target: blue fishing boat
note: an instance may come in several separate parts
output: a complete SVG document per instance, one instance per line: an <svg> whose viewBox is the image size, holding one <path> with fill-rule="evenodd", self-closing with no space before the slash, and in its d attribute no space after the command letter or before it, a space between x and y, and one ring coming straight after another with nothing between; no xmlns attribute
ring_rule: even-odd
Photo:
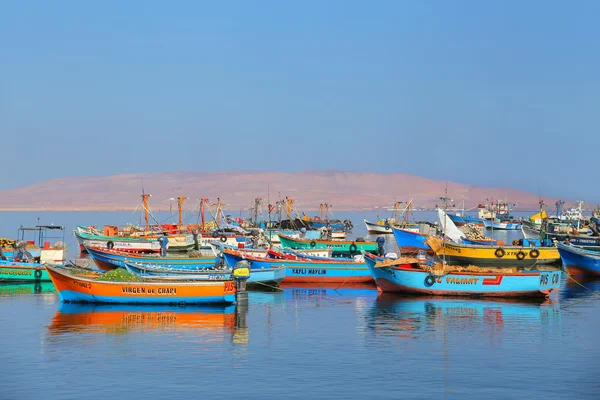
<svg viewBox="0 0 600 400"><path fill-rule="evenodd" d="M421 250L432 253L432 249L425 242L428 236L428 234L421 233L393 227L391 228L400 251L403 254L414 254Z"/></svg>
<svg viewBox="0 0 600 400"><path fill-rule="evenodd" d="M592 276L600 276L600 252L588 250L568 244L558 242L557 247L562 261L569 274L575 275Z"/></svg>
<svg viewBox="0 0 600 400"><path fill-rule="evenodd" d="M130 272L146 278L181 280L218 280L227 279L231 277L232 272L231 268L219 269L214 268L202 270L196 270L169 268L165 268L148 265L126 263L125 268ZM247 282L248 287L262 288L266 287L279 285L283 280L285 276L285 270L281 267L266 269L250 270L250 276Z"/></svg>
<svg viewBox="0 0 600 400"><path fill-rule="evenodd" d="M446 271L446 266L441 271L437 271L433 268L408 259L399 259L395 261L380 261L381 259L369 253L365 253L365 260L372 275L379 289L383 292L394 292L412 294L463 296L533 297L538 296L547 296L561 286L561 270L557 268L550 270L526 270L514 268L510 271L477 267L452 267Z"/></svg>
<svg viewBox="0 0 600 400"><path fill-rule="evenodd" d="M486 229L505 230L520 230L522 225L520 221L516 221L496 219L491 220L485 219L483 223Z"/></svg>
<svg viewBox="0 0 600 400"><path fill-rule="evenodd" d="M86 251L88 252L98 267L103 270L108 270L121 267L125 268L126 262L147 265L152 265L164 268L173 268L194 270L205 269L214 266L218 260L216 257L201 257L197 258L185 257L163 257L156 255L145 255L115 251L111 250L85 246Z"/></svg>
<svg viewBox="0 0 600 400"><path fill-rule="evenodd" d="M252 275L253 271L267 268L281 267L285 267L285 277L282 283L338 283L343 284L366 283L372 283L373 280L364 261L344 260L340 261L327 259L325 260L311 259L289 255L280 255L284 258L258 258L250 256L245 256L243 253L224 249L223 253L226 263L230 266L234 265L238 262L244 260L249 261L251 266L250 270Z"/></svg>
<svg viewBox="0 0 600 400"><path fill-rule="evenodd" d="M447 213L448 216L456 226L463 226L467 224L477 225L478 226L482 226L483 224L483 219L481 218L476 217L464 214L457 214Z"/></svg>

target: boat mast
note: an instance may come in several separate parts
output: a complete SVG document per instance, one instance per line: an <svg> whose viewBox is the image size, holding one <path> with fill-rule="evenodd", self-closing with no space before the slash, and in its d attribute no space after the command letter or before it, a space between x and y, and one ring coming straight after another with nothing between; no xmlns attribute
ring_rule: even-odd
<svg viewBox="0 0 600 400"><path fill-rule="evenodd" d="M184 197L179 197L177 198L178 202L178 215L179 227L182 228L183 226L183 220L182 216L183 206L183 202L188 198Z"/></svg>
<svg viewBox="0 0 600 400"><path fill-rule="evenodd" d="M205 230L205 218L206 204L208 203L209 199L207 198L203 198L201 199L200 200L201 220L201 231L204 232Z"/></svg>
<svg viewBox="0 0 600 400"><path fill-rule="evenodd" d="M328 221L329 221L329 209L330 205L327 203L324 204L325 208L325 220Z"/></svg>
<svg viewBox="0 0 600 400"><path fill-rule="evenodd" d="M324 205L322 202L319 207L319 216L320 220L323 220L323 213Z"/></svg>
<svg viewBox="0 0 600 400"><path fill-rule="evenodd" d="M443 227L443 260L442 258L443 263L441 264L445 265L446 263L445 259L446 253L446 232L447 218L448 220L447 213L447 209L448 203L452 201L447 195L447 183L446 185L444 197L442 197L438 198L442 201L443 205L444 214Z"/></svg>
<svg viewBox="0 0 600 400"><path fill-rule="evenodd" d="M149 229L149 219L148 202L148 198L152 195L143 193L142 195L143 205L145 224L145 231L147 232Z"/></svg>

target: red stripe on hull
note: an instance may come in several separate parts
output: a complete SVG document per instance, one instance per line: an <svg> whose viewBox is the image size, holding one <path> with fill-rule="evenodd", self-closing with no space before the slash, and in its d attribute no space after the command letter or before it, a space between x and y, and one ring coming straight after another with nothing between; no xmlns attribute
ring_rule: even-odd
<svg viewBox="0 0 600 400"><path fill-rule="evenodd" d="M483 285L497 285L501 284L503 277L501 274L500 276L496 276L496 278L484 278L482 282Z"/></svg>
<svg viewBox="0 0 600 400"><path fill-rule="evenodd" d="M436 295L459 296L495 297L509 296L512 297L547 297L553 290L542 291L536 290L537 291L519 292L491 292L493 293L480 292L448 291L413 288L397 284L383 278L379 278L375 281L381 292L389 292L411 294Z"/></svg>
<svg viewBox="0 0 600 400"><path fill-rule="evenodd" d="M566 265L567 270L570 275L589 276L600 276L600 271L597 271L585 268L575 265Z"/></svg>
<svg viewBox="0 0 600 400"><path fill-rule="evenodd" d="M322 277L312 276L302 277L290 276L286 276L282 282L287 284L290 283L346 283L351 284L370 283L374 283L373 278L369 276L353 277Z"/></svg>
<svg viewBox="0 0 600 400"><path fill-rule="evenodd" d="M402 256L418 254L417 253L421 250L425 250L428 255L433 256L435 255L434 251L431 249L426 250L415 247L409 246L399 247Z"/></svg>

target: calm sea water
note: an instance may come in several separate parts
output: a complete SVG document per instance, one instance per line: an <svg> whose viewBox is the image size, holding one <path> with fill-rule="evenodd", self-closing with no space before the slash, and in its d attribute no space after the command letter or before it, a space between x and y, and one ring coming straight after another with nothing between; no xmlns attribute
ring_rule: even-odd
<svg viewBox="0 0 600 400"><path fill-rule="evenodd" d="M51 285L43 285L37 294L30 285L0 285L0 341L2 348L0 383L0 399L98 399L114 396L121 398L326 398L458 398L462 399L501 398L598 398L600 389L597 373L600 363L600 349L597 338L600 331L600 281L564 282L564 287L550 302L497 301L380 295L371 287L293 287L274 292L250 292L248 307L172 307L61 305ZM14 236L19 225L51 224L62 224L70 231L76 223L91 224L138 222L139 217L130 213L0 213L0 236ZM356 235L365 235L362 217L373 219L376 213L338 213L338 217L353 219ZM71 259L77 258L74 237L67 235Z"/></svg>

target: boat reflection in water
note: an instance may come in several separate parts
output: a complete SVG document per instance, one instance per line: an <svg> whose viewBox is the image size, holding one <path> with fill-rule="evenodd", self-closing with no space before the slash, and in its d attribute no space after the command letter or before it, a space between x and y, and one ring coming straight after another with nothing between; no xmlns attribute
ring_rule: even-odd
<svg viewBox="0 0 600 400"><path fill-rule="evenodd" d="M52 282L38 282L36 283L26 283L14 284L0 283L0 296L5 296L28 295L33 294L56 293L56 288Z"/></svg>
<svg viewBox="0 0 600 400"><path fill-rule="evenodd" d="M445 331L450 328L454 332L468 331L487 332L491 334L507 331L525 331L530 327L535 327L540 325L555 325L560 324L560 309L557 301L526 299L478 299L463 297L417 296L404 296L391 293L380 293L376 300L369 319L368 328L378 334L414 338L420 338L424 332Z"/></svg>
<svg viewBox="0 0 600 400"><path fill-rule="evenodd" d="M590 297L597 298L598 293L600 293L600 277L569 276L568 276L560 292L560 296L561 300L574 299L584 299Z"/></svg>
<svg viewBox="0 0 600 400"><path fill-rule="evenodd" d="M153 331L177 331L199 330L219 333L224 331L232 334L232 341L243 343L247 342L247 334L246 319L247 307L241 307L234 305L175 306L161 305L117 305L61 303L48 328L49 336L56 336L75 333L125 334ZM238 333L245 337L240 342L235 338Z"/></svg>
<svg viewBox="0 0 600 400"><path fill-rule="evenodd" d="M378 292L377 287L373 284L350 284L330 283L317 285L308 283L294 283L292 284L284 284L280 285L286 300L292 300L301 299L303 300L312 299L340 297L340 296L354 298L363 296L370 297L375 297Z"/></svg>

